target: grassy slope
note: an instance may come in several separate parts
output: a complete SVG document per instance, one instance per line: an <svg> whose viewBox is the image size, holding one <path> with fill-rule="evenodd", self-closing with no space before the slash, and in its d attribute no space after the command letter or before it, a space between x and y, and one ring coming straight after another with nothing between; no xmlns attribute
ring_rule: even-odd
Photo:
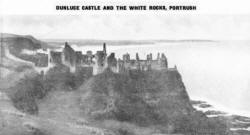
<svg viewBox="0 0 250 135"><path fill-rule="evenodd" d="M192 134L197 132L201 134L208 131L222 135L225 134L225 125L216 119L209 119L203 114L195 111L191 106L188 95L182 82L180 74L176 71L154 71L146 72L134 71L127 74L116 74L108 70L101 74L91 77L84 70L77 74L69 73L67 68L63 67L55 67L49 71L47 75L43 77L38 75L27 77L21 80L12 89L10 96L16 108L26 113L32 114L47 119L51 118L57 121L74 122L81 119L86 120L92 125L113 130L117 135L130 134L140 134L144 130L143 134L153 133L157 132L162 133L186 133Z"/></svg>

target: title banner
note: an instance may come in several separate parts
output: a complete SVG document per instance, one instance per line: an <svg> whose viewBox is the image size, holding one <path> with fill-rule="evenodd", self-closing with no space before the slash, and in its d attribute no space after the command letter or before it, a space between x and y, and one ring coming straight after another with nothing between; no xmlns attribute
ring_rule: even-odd
<svg viewBox="0 0 250 135"><path fill-rule="evenodd" d="M193 0L0 0L0 15L14 15L23 14L27 15L36 14L76 14L76 15L88 13L129 13L127 12L136 13L173 13L204 14L250 14L249 2L246 0Z"/></svg>

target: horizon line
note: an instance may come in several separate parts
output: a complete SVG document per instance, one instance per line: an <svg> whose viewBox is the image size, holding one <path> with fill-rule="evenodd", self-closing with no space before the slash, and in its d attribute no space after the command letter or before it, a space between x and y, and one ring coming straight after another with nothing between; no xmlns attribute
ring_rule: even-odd
<svg viewBox="0 0 250 135"><path fill-rule="evenodd" d="M212 42L229 41L246 41L250 40L250 39L218 39L214 39L196 38L189 38L171 39L161 39L163 38L155 39L108 39L88 38L40 38L39 36L35 36L30 34L16 34L12 33L0 32L2 38L2 34L7 34L15 36L31 36L37 39L42 40L65 40L65 42L66 42L70 40L72 41L76 40L89 41L112 41L110 42L117 41L130 41L135 42L142 41L147 42L151 41L151 42L155 41L166 42L198 42Z"/></svg>

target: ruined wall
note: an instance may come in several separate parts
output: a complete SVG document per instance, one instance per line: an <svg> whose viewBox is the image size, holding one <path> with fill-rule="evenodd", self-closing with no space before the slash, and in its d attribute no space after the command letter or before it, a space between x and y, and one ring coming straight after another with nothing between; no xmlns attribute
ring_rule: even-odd
<svg viewBox="0 0 250 135"><path fill-rule="evenodd" d="M168 62L166 56L162 53L163 54L158 53L157 59L153 59L152 53L146 55L146 59L145 60L141 60L138 53L136 53L136 59L130 59L130 54L127 53L123 55L122 60L121 59L117 60L115 56L115 53L111 53L107 58L106 44L104 42L103 46L103 50L99 51L98 50L94 56L91 51L87 51L87 53L83 55L81 51L76 51L67 44L69 43L65 43L65 46L62 53L56 52L51 53L52 61L50 59L50 62L55 63L60 63L68 67L69 67L71 72L75 72L76 68L85 67L92 67L93 69L93 75L99 74L103 72L106 68L110 68L111 70L112 71L117 73L120 72L127 72L130 70L150 71L151 70L163 70L168 69ZM61 62L60 60L59 56L60 58L61 56Z"/></svg>
<svg viewBox="0 0 250 135"><path fill-rule="evenodd" d="M71 72L75 72L76 64L76 54L74 50L72 50L74 49L70 47L66 41L65 46L63 50L62 57L62 63L67 66L69 67Z"/></svg>
<svg viewBox="0 0 250 135"><path fill-rule="evenodd" d="M48 65L48 55L43 53L37 53L35 56L36 59L35 66L42 67L47 67Z"/></svg>
<svg viewBox="0 0 250 135"><path fill-rule="evenodd" d="M61 52L51 51L50 50L50 55L49 59L50 57L49 62L54 64L56 65L58 65L62 64L62 53Z"/></svg>
<svg viewBox="0 0 250 135"><path fill-rule="evenodd" d="M107 60L108 67L114 72L118 72L117 65L117 59L115 57L115 53L111 53L108 57Z"/></svg>
<svg viewBox="0 0 250 135"><path fill-rule="evenodd" d="M93 69L94 67L93 71L94 76L95 75L103 72L106 67L107 67L107 63L106 54L105 55L104 51L97 51L95 55L95 57L94 61L95 59L94 64L95 62Z"/></svg>

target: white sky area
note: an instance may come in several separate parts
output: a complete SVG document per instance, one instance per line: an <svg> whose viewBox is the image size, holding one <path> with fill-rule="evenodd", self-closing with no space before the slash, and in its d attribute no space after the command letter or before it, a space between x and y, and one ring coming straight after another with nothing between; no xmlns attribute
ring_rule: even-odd
<svg viewBox="0 0 250 135"><path fill-rule="evenodd" d="M38 38L52 38L71 39L69 38L78 39L109 39L113 40L122 39L134 40L143 39L199 39L224 40L246 40L250 39L250 15L178 15L134 14L121 14L117 15L113 14L92 14L90 15L49 15L14 15L4 16L3 21L3 32L21 34L30 34Z"/></svg>
<svg viewBox="0 0 250 135"><path fill-rule="evenodd" d="M30 34L38 38L60 38L91 39L201 39L224 40L233 39L240 40L249 39L250 19L250 15L249 0L166 0L84 0L4 0L0 0L0 15L2 19L0 21L0 30L7 33L26 34ZM55 8L56 5L125 5L127 6L132 5L197 5L197 11L56 11Z"/></svg>

